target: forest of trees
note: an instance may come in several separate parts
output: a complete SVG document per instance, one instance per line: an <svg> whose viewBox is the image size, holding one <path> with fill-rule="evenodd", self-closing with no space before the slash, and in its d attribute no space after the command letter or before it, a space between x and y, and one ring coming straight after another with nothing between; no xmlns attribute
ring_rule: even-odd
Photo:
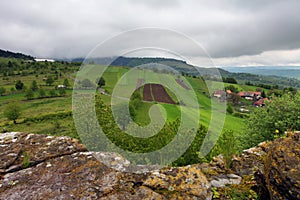
<svg viewBox="0 0 300 200"><path fill-rule="evenodd" d="M23 54L21 53L16 53L9 51L5 51L0 49L0 57L11 58L15 58L29 60L33 60L34 58L32 56Z"/></svg>

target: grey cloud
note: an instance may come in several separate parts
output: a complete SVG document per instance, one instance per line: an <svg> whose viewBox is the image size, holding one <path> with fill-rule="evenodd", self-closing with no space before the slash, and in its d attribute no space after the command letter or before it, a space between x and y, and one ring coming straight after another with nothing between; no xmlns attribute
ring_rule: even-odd
<svg viewBox="0 0 300 200"><path fill-rule="evenodd" d="M129 0L129 3L134 3L139 5L143 5L150 8L157 9L173 8L179 6L179 4L180 4L178 0L148 0L144 1L138 0Z"/></svg>
<svg viewBox="0 0 300 200"><path fill-rule="evenodd" d="M237 0L225 1L203 1L183 0L173 1L143 0L112 1L92 0L83 1L73 0L62 1L58 0L46 1L31 0L27 1L17 0L2 0L0 4L0 48L19 51L45 57L73 57L84 56L99 43L106 39L123 31L139 27L158 27L172 29L184 33L202 44L213 58L228 58L246 55L258 55L267 51L300 49L300 18L298 12L300 1L294 0L281 1L277 0L272 1L264 0L241 1ZM185 51L186 47L179 41L174 44L174 48ZM195 56L193 50L190 55Z"/></svg>

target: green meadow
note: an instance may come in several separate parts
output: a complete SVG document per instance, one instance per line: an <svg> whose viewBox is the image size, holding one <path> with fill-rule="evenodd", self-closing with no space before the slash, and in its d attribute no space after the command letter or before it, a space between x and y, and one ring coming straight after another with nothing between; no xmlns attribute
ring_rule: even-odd
<svg viewBox="0 0 300 200"><path fill-rule="evenodd" d="M40 74L16 75L8 76L7 78L1 77L0 86L6 88L6 94L0 97L0 131L19 131L60 135L69 135L76 138L77 136L72 117L72 87L77 68L74 66L67 70L61 70L66 68L61 64L59 70L50 70L54 67L50 64L43 70L45 64L41 66ZM220 109L224 116L226 116L224 128L233 130L238 135L244 126L244 119L227 114L224 114L224 109L225 105L216 99L210 97L205 81L200 78L185 77L184 83L193 89L188 91L183 88L175 81L176 75L158 75L150 70L133 70L131 76L136 78L124 77L131 69L123 67L110 67L104 73L105 84L104 88L107 94L102 94L101 97L105 104L110 105L113 92L118 81L120 86L120 90L129 93L128 84L131 86L131 90L136 88L137 79L144 79L145 81L157 83L163 82L168 94L175 102L180 102L176 95L182 96L184 108L178 104L170 104L155 102L143 102L137 109L135 122L143 126L151 123L149 115L149 109L155 104L160 104L167 114L167 121L173 121L180 117L183 111L189 120L200 119L200 123L208 127L212 117L212 109L216 110ZM46 93L50 90L55 88L55 86L63 83L64 79L68 79L71 86L66 90L66 94L62 96L38 98L38 92L34 92L34 98L30 100L26 99L24 92L20 91L9 92L15 87L16 80L21 80L28 89L33 80L37 81L39 88L45 89ZM4 110L6 105L13 101L21 106L21 115L17 120L17 124L15 124L4 116ZM43 78L50 75L54 76L58 74L57 78L52 85L46 85ZM187 97L192 94L196 96L196 101L193 101ZM236 87L247 89L253 89L243 86ZM143 87L139 92L143 94ZM195 110L198 105L200 110ZM200 112L200 116L195 115ZM215 107L212 108L212 102Z"/></svg>
<svg viewBox="0 0 300 200"><path fill-rule="evenodd" d="M211 98L205 81L200 78L184 77L189 85L191 86L196 96L199 107L200 117L200 123L208 127L210 123L212 115L212 104L213 102L214 108L213 109L223 111L226 106L224 102L219 102L216 98ZM143 125L147 125L151 121L147 113L152 105L157 104L161 105L167 112L167 121L173 121L177 118L181 118L181 106L179 105L170 104L155 102L143 102L141 107L140 105L137 111L136 123ZM130 70L128 68L114 67L110 67L108 71L103 74L106 84L103 88L109 93L107 94L112 94L118 79L122 77L126 73ZM160 78L158 74L150 71L145 72L141 70L134 73L135 78L141 78L147 81L155 83L163 82L167 84L172 84L176 85L175 89L179 89L184 92L184 89L176 83L173 75L164 75L164 81ZM244 125L244 119L227 114L226 115L222 114L226 117L225 119L224 128L232 130L239 135ZM178 99L175 94L170 87L165 87L167 92L174 101L178 103ZM105 103L109 105L111 100L110 95L101 95L101 97ZM192 115L197 112L193 111L194 107L189 107L190 112L188 114L191 120L198 117ZM244 86L234 85L237 87L246 89L253 89L253 85L248 87ZM132 86L136 84L136 81L132 83ZM212 83L218 86L218 83L214 82ZM209 85L213 82L208 82ZM215 89L213 86L211 89ZM216 115L216 119L218 118ZM220 122L222 121L220 118ZM221 124L217 124L221 126Z"/></svg>

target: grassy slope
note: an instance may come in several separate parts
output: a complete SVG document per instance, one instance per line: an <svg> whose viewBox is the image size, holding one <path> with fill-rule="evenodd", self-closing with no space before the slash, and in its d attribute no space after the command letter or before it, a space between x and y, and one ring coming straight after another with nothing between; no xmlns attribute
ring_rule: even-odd
<svg viewBox="0 0 300 200"><path fill-rule="evenodd" d="M200 110L200 122L207 126L208 126L211 118L211 99L208 97L209 93L207 88L205 82L198 78L186 77L186 78L189 83L193 88L197 96L199 102ZM109 68L109 72L104 73L104 78L106 81L106 86L104 87L107 91L111 93L114 87L118 78L129 70L122 68L122 70L118 69L118 67ZM227 114L225 123L223 128L234 130L238 134L244 125L244 120L240 118L234 117ZM136 122L140 124L146 125L146 124L150 123L150 119L148 115L147 115L149 108L154 104L149 102L145 102L143 106L138 109ZM161 105L166 109L168 116L168 120L171 121L175 120L176 118L180 118L180 106L176 105L165 104L161 103ZM141 77L146 79L159 80L154 74L152 77L151 73L147 73L146 78L145 76ZM110 99L107 95L102 95L102 99L108 104L110 103ZM175 99L175 95L170 91L172 90L168 88L167 90L171 97ZM248 89L248 86L239 86L237 85L239 88Z"/></svg>
<svg viewBox="0 0 300 200"><path fill-rule="evenodd" d="M238 89L240 91L257 91L255 90L259 87L255 86L243 85L238 84L224 83L224 85L225 87L231 85L232 85ZM219 82L213 81L207 81L207 83L212 85L212 89L213 88L215 87L213 86ZM269 90L267 89L262 89L266 92Z"/></svg>
<svg viewBox="0 0 300 200"><path fill-rule="evenodd" d="M16 94L0 97L0 132L4 127L9 131L26 131L36 133L58 133L72 136L76 136L72 117L68 117L63 119L52 119L44 121L21 123L25 118L39 117L51 113L67 112L71 110L72 100L71 91L67 91L67 95L64 97L48 98L42 99L26 100L23 94ZM189 84L194 88L200 105L200 122L207 126L208 126L211 116L210 105L211 107L210 99L208 96L207 88L202 80L189 77L187 77ZM5 105L12 101L19 102L22 108L22 115L18 120L19 124L14 125L3 116L3 109ZM110 70L103 75L106 81L106 85L104 88L111 94L118 78L123 77L121 76L129 70L126 68L115 67L108 69ZM0 86L4 86L8 88L14 87L14 80L22 79L27 87L28 87L32 80L37 80L39 84L45 84L42 80L42 75L38 78L32 75L27 76L20 76L10 77L9 81L0 80ZM143 106L139 108L137 115L137 123L146 125L146 124L150 123L150 117L146 114L153 103L145 102ZM226 119L225 128L233 130L238 133L242 129L244 122L242 119L227 115ZM161 104L167 111L169 121L175 120L176 118L180 118L180 105ZM110 96L102 95L101 96L105 103L110 104ZM144 79L152 78L158 80L157 77L146 77L145 78L143 72L137 76ZM61 83L65 77L69 76L67 73L55 83ZM58 131L55 129L57 122L60 126ZM41 86L46 89L49 87ZM170 97L174 97L173 93ZM72 83L72 80L68 80ZM48 88L54 88L52 86ZM193 118L191 113L191 118Z"/></svg>
<svg viewBox="0 0 300 200"><path fill-rule="evenodd" d="M64 97L47 98L43 99L25 100L24 94L18 94L0 97L0 132L4 129L11 131L17 131L37 133L68 135L74 137L76 136L72 117L54 118L32 122L22 123L27 118L35 118L48 115L54 113L62 113L71 111L71 91L67 91L68 94ZM17 120L18 124L14 125L11 121L7 120L3 115L3 109L6 104L13 101L20 103L21 109L21 117Z"/></svg>
<svg viewBox="0 0 300 200"><path fill-rule="evenodd" d="M72 85L73 81L69 76L75 71L75 67L70 65L66 66L64 64L58 63L52 64L48 62L48 66L44 63L35 63L36 67L35 72L33 68L25 69L28 75L16 75L4 77L0 73L0 87L6 88L6 92L5 96L0 96L0 133L4 130L11 131L20 131L38 133L44 133L49 134L53 133L57 134L75 136L74 126L72 117L66 117L62 119L51 119L22 123L27 118L34 118L44 116L55 113L71 112L72 102L72 97L71 99L72 90L66 90L67 94L63 97L46 98L40 99L26 100L24 92L15 92L14 94L10 93L11 88L15 88L15 82L20 79L24 84L26 88L29 88L33 80L37 81L38 87L45 89L47 95L49 89L54 89L55 85L62 84L66 77L69 81L70 85ZM19 103L21 108L21 115L16 125L4 117L3 112L6 105L12 102ZM46 86L43 78L50 74L53 78L55 75L51 68L56 66L60 66L56 70L61 74L52 86ZM7 58L0 58L0 66L5 66L8 61L20 66L22 62L26 63L28 61L22 61L21 59ZM15 74L22 71L14 71ZM35 92L35 98L39 95Z"/></svg>

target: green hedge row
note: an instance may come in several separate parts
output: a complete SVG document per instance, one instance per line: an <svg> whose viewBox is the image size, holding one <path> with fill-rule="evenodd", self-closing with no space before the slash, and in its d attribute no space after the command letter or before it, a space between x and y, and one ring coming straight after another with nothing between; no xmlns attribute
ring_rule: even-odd
<svg viewBox="0 0 300 200"><path fill-rule="evenodd" d="M249 114L237 112L234 112L232 115L236 117L245 118L249 118Z"/></svg>
<svg viewBox="0 0 300 200"><path fill-rule="evenodd" d="M64 118L72 116L72 111L67 111L67 112L51 113L49 114L36 117L28 117L24 119L24 123L29 122L35 122L47 120L53 119L57 119Z"/></svg>

